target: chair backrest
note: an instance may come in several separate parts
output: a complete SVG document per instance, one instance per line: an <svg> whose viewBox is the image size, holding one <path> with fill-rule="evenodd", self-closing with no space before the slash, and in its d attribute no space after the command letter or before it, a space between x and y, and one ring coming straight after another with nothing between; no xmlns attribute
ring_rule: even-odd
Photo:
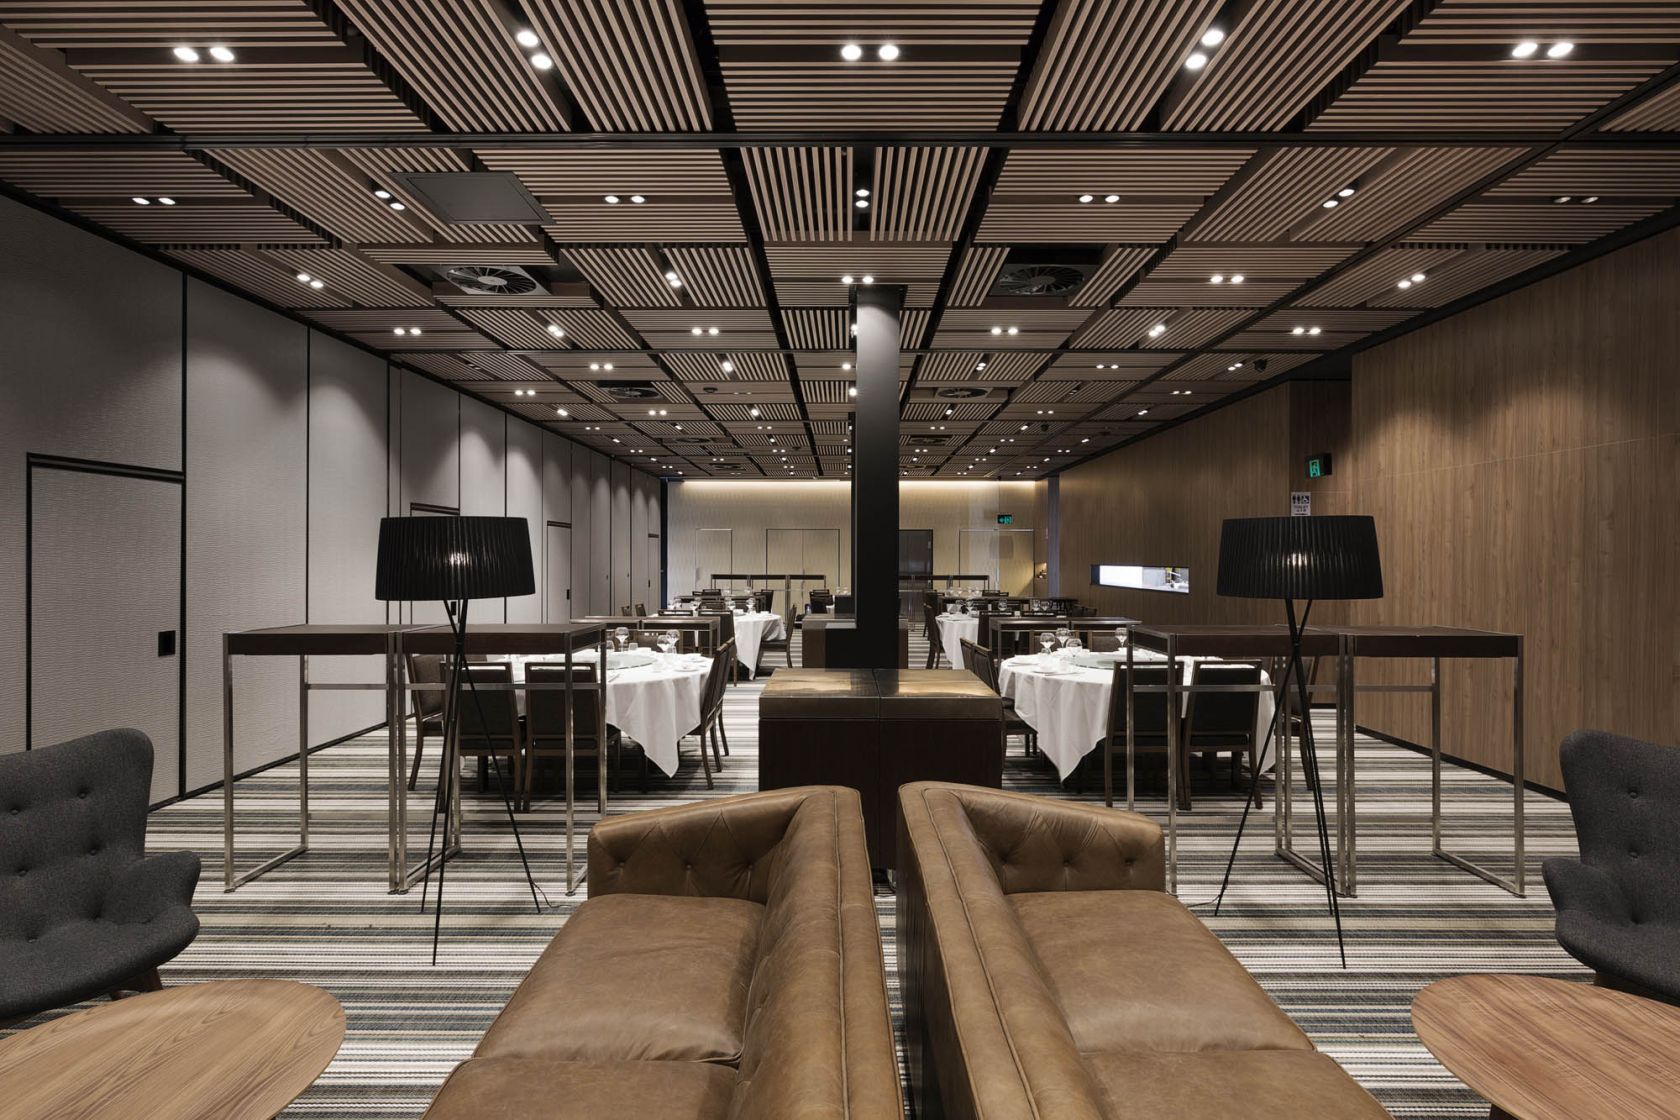
<svg viewBox="0 0 1680 1120"><path fill-rule="evenodd" d="M1167 734L1167 695L1163 692L1138 692L1133 699L1136 735L1163 737ZM1107 727L1111 747L1121 747L1126 731L1127 665L1122 661L1115 665L1111 691ZM1136 685L1141 686L1165 686L1168 682L1168 667L1152 666L1136 666Z"/></svg>
<svg viewBox="0 0 1680 1120"><path fill-rule="evenodd" d="M535 689L526 693L527 725L530 740L564 740L568 693L560 689ZM572 692L574 711L574 738L594 740L599 731L598 694L593 688L596 678L596 666L574 664L571 669L571 680L574 686L588 686ZM527 684L565 684L568 678L565 663L530 662L525 665L525 680Z"/></svg>
<svg viewBox="0 0 1680 1120"><path fill-rule="evenodd" d="M118 728L34 750L0 754L0 932L0 939L22 939L59 925L99 914L112 881L131 863L144 855L146 820L153 762L153 745L141 731Z"/></svg>
<svg viewBox="0 0 1680 1120"><path fill-rule="evenodd" d="M1680 891L1676 887L1680 856L1680 749L1596 730L1580 730L1569 735L1561 746L1560 759L1582 859L1613 877L1628 902L1630 913L1640 923L1675 924L1680 921Z"/></svg>
<svg viewBox="0 0 1680 1120"><path fill-rule="evenodd" d="M942 637L936 616L937 612L933 603L924 599L923 606L924 625L929 643L935 650L942 650Z"/></svg>
<svg viewBox="0 0 1680 1120"><path fill-rule="evenodd" d="M730 670L735 653L734 640L730 639L722 644L714 654L711 668L708 674L705 691L703 695L703 712L708 716L722 705L726 693Z"/></svg>
<svg viewBox="0 0 1680 1120"><path fill-rule="evenodd" d="M667 628L662 627L654 629L632 629L631 641L645 649L656 650L660 648L658 643ZM677 630L677 643L673 652L687 652L684 631Z"/></svg>
<svg viewBox="0 0 1680 1120"><path fill-rule="evenodd" d="M1187 735L1252 735L1255 731L1259 700L1259 692L1191 692L1185 726ZM1192 685L1249 685L1261 683L1261 668L1254 664L1197 662L1192 669Z"/></svg>
<svg viewBox="0 0 1680 1120"><path fill-rule="evenodd" d="M501 688L470 690L473 685L506 685L514 682L512 666L504 661L466 665L466 678L459 693L461 737L463 745L470 745L472 740L516 740L518 735L518 717L515 696L512 691Z"/></svg>
<svg viewBox="0 0 1680 1120"><path fill-rule="evenodd" d="M633 605L633 615L636 617L641 617L647 614L645 603L638 602Z"/></svg>
<svg viewBox="0 0 1680 1120"><path fill-rule="evenodd" d="M959 639L965 667L994 691L998 691L998 683L996 667L990 650L967 639Z"/></svg>
<svg viewBox="0 0 1680 1120"><path fill-rule="evenodd" d="M408 654L406 658L408 675L411 682L423 684L444 684L446 656L442 655L422 655ZM442 714L444 707L445 694L441 691L422 690L413 693L415 710L422 718Z"/></svg>
<svg viewBox="0 0 1680 1120"><path fill-rule="evenodd" d="M726 608L719 610L706 610L701 613L704 615L719 618L719 649L724 644L733 641L735 636L734 615L732 610Z"/></svg>

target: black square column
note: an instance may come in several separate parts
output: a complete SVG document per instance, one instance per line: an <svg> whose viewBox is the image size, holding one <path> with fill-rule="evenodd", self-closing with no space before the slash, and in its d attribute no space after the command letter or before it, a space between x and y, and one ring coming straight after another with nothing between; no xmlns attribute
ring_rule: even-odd
<svg viewBox="0 0 1680 1120"><path fill-rule="evenodd" d="M855 288L857 398L852 443L853 578L857 629L858 668L892 669L897 666L899 598L898 592L900 324L905 288L895 285L864 285Z"/></svg>

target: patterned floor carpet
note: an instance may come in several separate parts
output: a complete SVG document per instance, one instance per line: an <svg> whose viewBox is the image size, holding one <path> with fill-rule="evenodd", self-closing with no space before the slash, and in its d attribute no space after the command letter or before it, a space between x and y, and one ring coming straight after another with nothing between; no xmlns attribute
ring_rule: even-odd
<svg viewBox="0 0 1680 1120"><path fill-rule="evenodd" d="M343 1048L324 1075L284 1117L417 1117L450 1068L465 1057L531 963L587 892L564 894L563 801L552 793L519 823L549 905L535 913L498 798L468 793L467 851L450 865L442 949L437 967L428 964L432 918L420 912L418 896L385 893L385 738L380 733L331 748L312 757L312 851L231 895L221 891L221 797L213 794L170 806L151 819L150 848L197 850L206 864L196 903L204 927L197 941L164 974L169 985L235 977L285 977L323 986L344 1003L350 1027ZM1587 976L1552 940L1553 913L1538 879L1538 858L1575 849L1566 806L1535 794L1527 799L1531 897L1521 900L1429 856L1428 766L1425 758L1363 737L1359 743L1361 896L1343 903L1350 966L1340 970L1321 888L1272 855L1270 809L1251 824L1221 916L1202 903L1215 894L1242 805L1224 771L1196 776L1196 809L1182 818L1180 898L1191 904L1294 1019L1397 1117L1485 1117L1487 1107L1435 1062L1411 1031L1408 1009L1414 993L1432 980L1466 972L1505 970L1581 980ZM754 789L758 684L731 688L725 718L732 750L714 792L706 790L691 742L678 776L618 794L609 811L632 811ZM1448 768L1449 846L1472 858L1509 861L1509 786L1472 772ZM295 819L295 765L242 781L238 788L242 864L288 847ZM1047 764L1024 757L1012 741L1004 782L1011 789L1097 800L1101 794L1060 791ZM890 972L893 967L893 898L877 895ZM425 790L416 796L415 854L425 850ZM1165 817L1158 787L1139 808ZM1127 930L1116 929L1114 951L1124 952Z"/></svg>

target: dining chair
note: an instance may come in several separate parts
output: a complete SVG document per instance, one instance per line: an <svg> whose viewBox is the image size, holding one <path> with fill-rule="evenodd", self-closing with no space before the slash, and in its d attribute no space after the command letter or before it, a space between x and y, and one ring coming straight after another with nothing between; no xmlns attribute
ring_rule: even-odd
<svg viewBox="0 0 1680 1120"><path fill-rule="evenodd" d="M1032 755L1038 752L1036 730L1016 713L1013 699L1003 695L999 686L997 667L990 650L966 639L959 639L965 667L1001 698L1005 729L1005 745L1010 735L1022 735L1024 755Z"/></svg>
<svg viewBox="0 0 1680 1120"><path fill-rule="evenodd" d="M460 704L458 754L479 759L479 786L481 792L488 789L486 761L507 756L512 774L511 784L514 797L521 787L524 774L525 743L515 693L506 687L485 688L473 686L507 686L514 683L513 666L505 661L467 664L465 681L457 699Z"/></svg>
<svg viewBox="0 0 1680 1120"><path fill-rule="evenodd" d="M1259 743L1256 738L1259 692L1191 692L1189 696L1183 739L1186 754L1218 755L1228 752L1231 756L1233 788L1241 788L1242 756L1247 753L1252 768L1259 767ZM1192 669L1192 687L1203 685L1258 685L1263 677L1258 664L1197 662ZM1181 807L1191 808L1189 782L1183 782L1180 792Z"/></svg>
<svg viewBox="0 0 1680 1120"><path fill-rule="evenodd" d="M622 756L623 744L620 729L602 724L596 665L571 665L574 759L592 758L597 766L606 766L611 783L614 759ZM536 763L539 758L565 758L567 694L562 688L530 689L526 694L526 732L527 754L519 804L526 812L531 809ZM567 666L562 662L530 662L525 667L525 684L564 685L567 681ZM606 801L597 782L598 812L606 812ZM607 749L603 758L600 739L604 725Z"/></svg>
<svg viewBox="0 0 1680 1120"><path fill-rule="evenodd" d="M660 640L668 628L664 627L636 629L631 632L631 641L645 649L658 650ZM691 635L681 630L676 630L677 640L671 652L680 653L689 652L687 639Z"/></svg>
<svg viewBox="0 0 1680 1120"><path fill-rule="evenodd" d="M619 612L621 617L632 617L632 607L628 605L620 606Z"/></svg>
<svg viewBox="0 0 1680 1120"><path fill-rule="evenodd" d="M774 639L768 638L762 639L758 650L758 663L754 667L754 676L757 677L764 655L768 652L783 652L788 667L792 668L791 651L792 637L795 627L790 606L789 616L784 619L784 632L782 637Z"/></svg>
<svg viewBox="0 0 1680 1120"><path fill-rule="evenodd" d="M734 646L735 632L733 611L726 607L715 609L706 609L701 612L703 616L712 616L719 619L719 629L718 648L721 652L727 646L731 653L726 683L734 683L738 678L738 667L735 661Z"/></svg>
<svg viewBox="0 0 1680 1120"><path fill-rule="evenodd" d="M729 662L733 651L720 648L713 656L702 695L700 718L696 725L679 738L695 737L699 738L700 756L707 789L715 788L712 772L712 761L714 757L720 770L722 765L715 731L722 721L721 714ZM712 754L708 757L708 740Z"/></svg>
<svg viewBox="0 0 1680 1120"><path fill-rule="evenodd" d="M445 692L426 689L413 691L413 706L416 724L416 742L407 787L415 790L427 735L432 734L441 738L444 726ZM405 658L408 680L416 684L440 685L444 683L445 655L423 655L407 654Z"/></svg>
<svg viewBox="0 0 1680 1120"><path fill-rule="evenodd" d="M933 605L928 600L924 599L923 607L924 625L928 643L928 652L925 668L930 669L936 668L943 653L942 638Z"/></svg>
<svg viewBox="0 0 1680 1120"><path fill-rule="evenodd" d="M646 616L647 612L645 603L638 602L633 605L633 615L638 618Z"/></svg>
<svg viewBox="0 0 1680 1120"><path fill-rule="evenodd" d="M1166 754L1168 743L1168 708L1166 692L1137 692L1133 698L1133 712L1135 720L1134 744L1137 754ZM1128 667L1123 660L1114 666L1105 737L1097 747L1111 756L1119 756L1116 766L1123 766L1127 747L1126 697L1128 686ZM1168 681L1168 668L1163 665L1136 666L1136 686L1165 688ZM1188 775L1180 764L1178 781L1181 806ZM1169 760L1169 765L1178 765L1184 755L1181 750L1179 760Z"/></svg>

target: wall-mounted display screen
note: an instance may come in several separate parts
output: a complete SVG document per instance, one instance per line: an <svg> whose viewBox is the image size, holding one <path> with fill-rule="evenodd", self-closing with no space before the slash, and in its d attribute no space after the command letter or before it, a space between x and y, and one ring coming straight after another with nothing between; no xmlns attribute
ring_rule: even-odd
<svg viewBox="0 0 1680 1120"><path fill-rule="evenodd" d="M1092 584L1099 586L1138 589L1178 593L1189 593L1190 585L1189 568L1181 566L1094 565L1092 571Z"/></svg>

